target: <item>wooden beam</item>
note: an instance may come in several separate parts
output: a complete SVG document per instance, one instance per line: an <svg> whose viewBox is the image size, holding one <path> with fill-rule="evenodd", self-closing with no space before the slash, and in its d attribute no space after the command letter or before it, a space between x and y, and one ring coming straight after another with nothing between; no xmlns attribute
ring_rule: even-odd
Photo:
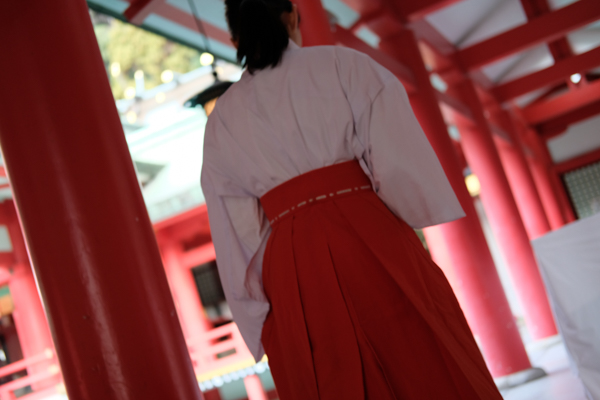
<svg viewBox="0 0 600 400"><path fill-rule="evenodd" d="M416 92L416 87L413 74L409 68L380 51L372 47L357 37L350 31L340 26L336 26L335 29L334 35L337 42L345 46L367 54L377 62L392 72L403 84L408 93Z"/></svg>
<svg viewBox="0 0 600 400"><path fill-rule="evenodd" d="M432 25L426 19L410 22L407 27L413 31L417 39L428 43L439 55L451 58L457 50L455 46Z"/></svg>
<svg viewBox="0 0 600 400"><path fill-rule="evenodd" d="M578 109L552 119L536 126L536 129L542 137L542 138L546 140L564 132L568 127L568 126L579 122L594 116L600 114L600 100L598 100Z"/></svg>
<svg viewBox="0 0 600 400"><path fill-rule="evenodd" d="M469 107L463 103L455 97L435 89L437 100L442 104L447 106L455 112L459 114L463 117L472 122L474 119L473 115Z"/></svg>
<svg viewBox="0 0 600 400"><path fill-rule="evenodd" d="M185 252L181 256L180 261L182 266L189 269L204 264L216 259L216 255L213 243L212 242Z"/></svg>
<svg viewBox="0 0 600 400"><path fill-rule="evenodd" d="M166 2L157 14L182 26L195 32L198 32L198 28L194 19L193 15L190 14L175 7ZM201 21L208 37L231 47L233 46L231 42L231 37L230 33L216 26L205 20Z"/></svg>
<svg viewBox="0 0 600 400"><path fill-rule="evenodd" d="M554 168L555 172L559 174L563 174L596 162L600 161L600 148L568 160L555 164Z"/></svg>
<svg viewBox="0 0 600 400"><path fill-rule="evenodd" d="M129 22L137 25L141 25L148 15L153 13L173 22L181 26L200 34L193 15L171 5L164 0L133 0L130 5L123 14ZM202 23L208 37L224 44L228 46L232 46L229 32L225 31L218 27L204 20L203 19Z"/></svg>
<svg viewBox="0 0 600 400"><path fill-rule="evenodd" d="M155 13L165 2L165 0L133 0L123 14L127 19L130 22L136 25L141 25L144 21L151 13Z"/></svg>
<svg viewBox="0 0 600 400"><path fill-rule="evenodd" d="M363 17L369 14L375 13L383 7L383 0L370 0L366 1L362 0L342 0L343 4L344 3L353 10L360 14Z"/></svg>
<svg viewBox="0 0 600 400"><path fill-rule="evenodd" d="M570 91L560 96L541 103L537 103L527 107L522 110L522 114L529 125L537 125L575 111L600 100L600 80Z"/></svg>
<svg viewBox="0 0 600 400"><path fill-rule="evenodd" d="M549 13L552 11L547 0L521 0L522 6L529 21L538 17ZM574 54L569 42L564 36L555 41L549 42L548 47L555 61L558 61L567 58L572 57Z"/></svg>
<svg viewBox="0 0 600 400"><path fill-rule="evenodd" d="M565 7L539 17L527 23L459 51L458 58L462 66L468 70L475 69L536 45L556 40L571 31L591 23L600 18L600 8L598 0L580 0Z"/></svg>
<svg viewBox="0 0 600 400"><path fill-rule="evenodd" d="M491 89L492 93L502 102L512 99L538 89L554 84L558 83L569 78L571 74L579 73L583 73L600 65L600 46L585 53L558 61L552 66L517 79L498 85Z"/></svg>
<svg viewBox="0 0 600 400"><path fill-rule="evenodd" d="M184 223L190 220L195 220L201 222L205 219L208 220L207 216L208 214L206 204L203 204L198 206L179 214L173 216L163 220L157 222L153 224L153 228L155 232L159 232L165 230L171 229L176 226L180 224Z"/></svg>

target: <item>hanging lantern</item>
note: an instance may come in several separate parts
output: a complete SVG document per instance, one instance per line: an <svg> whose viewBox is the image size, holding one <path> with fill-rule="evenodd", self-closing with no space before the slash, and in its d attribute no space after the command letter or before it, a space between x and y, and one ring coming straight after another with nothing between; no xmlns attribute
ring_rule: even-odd
<svg viewBox="0 0 600 400"><path fill-rule="evenodd" d="M205 110L207 117L212 112L216 104L217 99L226 92L226 90L234 83L227 81L221 81L216 79L213 85L186 101L184 104L185 107L193 108L198 106L202 106Z"/></svg>
<svg viewBox="0 0 600 400"><path fill-rule="evenodd" d="M206 52L201 55L200 61L202 65L212 65L212 71L215 81L213 85L191 98L187 100L184 104L185 107L194 108L199 105L203 107L208 117L216 105L217 100L234 82L220 81L218 78L216 67L216 61L210 50L210 45L208 40L208 36L205 30L202 22L198 15L197 9L194 0L188 0L189 6L199 31L204 39Z"/></svg>

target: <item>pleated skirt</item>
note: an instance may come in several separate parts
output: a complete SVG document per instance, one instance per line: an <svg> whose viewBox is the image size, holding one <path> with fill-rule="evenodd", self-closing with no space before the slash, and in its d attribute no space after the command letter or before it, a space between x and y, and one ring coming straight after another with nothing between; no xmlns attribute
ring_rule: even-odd
<svg viewBox="0 0 600 400"><path fill-rule="evenodd" d="M356 160L308 172L281 185L261 197L261 203L272 225L263 265L263 284L272 308L264 324L262 339L280 400L349 400L502 399L487 368L452 290L442 271L434 264L411 227L391 212L373 191L369 180Z"/></svg>

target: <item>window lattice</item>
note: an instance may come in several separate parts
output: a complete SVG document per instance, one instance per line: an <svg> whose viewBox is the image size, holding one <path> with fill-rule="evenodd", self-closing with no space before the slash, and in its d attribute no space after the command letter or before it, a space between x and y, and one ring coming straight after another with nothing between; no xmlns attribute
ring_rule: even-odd
<svg viewBox="0 0 600 400"><path fill-rule="evenodd" d="M192 269L192 270L201 299L202 304L206 307L212 306L216 306L221 302L225 301L224 293L221 284L215 260L208 263Z"/></svg>
<svg viewBox="0 0 600 400"><path fill-rule="evenodd" d="M600 212L600 162L598 162L578 169L563 175L563 179L570 197L572 203L579 218L584 218Z"/></svg>

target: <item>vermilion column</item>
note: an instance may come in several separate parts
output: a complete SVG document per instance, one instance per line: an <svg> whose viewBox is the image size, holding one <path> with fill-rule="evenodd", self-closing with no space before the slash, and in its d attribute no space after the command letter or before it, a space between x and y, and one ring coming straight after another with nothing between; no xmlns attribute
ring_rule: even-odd
<svg viewBox="0 0 600 400"><path fill-rule="evenodd" d="M0 33L3 55L0 65L0 97L5 100L0 110L0 144L34 268L49 319L69 398L79 400L202 399L171 296L152 228L148 217L99 51L85 0L38 0L21 2L0 2Z"/></svg>
<svg viewBox="0 0 600 400"><path fill-rule="evenodd" d="M550 182L553 188L564 219L567 224L576 220L575 214L563 183L557 173L552 167L554 163L546 143L542 139L534 130L531 130L533 142L547 167L546 170L549 176Z"/></svg>
<svg viewBox="0 0 600 400"><path fill-rule="evenodd" d="M248 396L248 400L267 400L268 398L265 392L259 377L256 375L249 375L244 378L244 383L246 391Z"/></svg>
<svg viewBox="0 0 600 400"><path fill-rule="evenodd" d="M558 229L565 225L565 219L562 212L561 207L550 177L550 166L546 158L546 154L540 146L544 146L536 133L524 127L517 125L519 132L531 149L533 154L527 156L526 159L539 194L550 225L553 230Z"/></svg>
<svg viewBox="0 0 600 400"><path fill-rule="evenodd" d="M551 230L550 225L547 218L540 198L523 152L522 144L513 127L511 125L510 120L506 115L502 116L504 123L505 131L509 136L512 143L508 143L502 140L496 140L496 145L509 183L521 217L530 240L532 240L543 235Z"/></svg>
<svg viewBox="0 0 600 400"><path fill-rule="evenodd" d="M533 157L527 157L528 164L538 191L551 227L554 230L558 229L565 225L565 220L561 210L561 206L558 202L550 177L547 166L540 160Z"/></svg>
<svg viewBox="0 0 600 400"><path fill-rule="evenodd" d="M499 377L530 368L530 364L496 270L471 198L465 186L462 171L447 130L446 124L441 113L434 90L431 86L428 73L422 60L414 35L406 30L397 35L382 39L380 46L381 50L408 66L415 76L418 92L410 95L411 104L451 183L468 217L439 226L451 259L463 299L461 304L470 325L479 337L481 346L490 370L494 376Z"/></svg>
<svg viewBox="0 0 600 400"><path fill-rule="evenodd" d="M160 246L166 272L172 294L174 298L185 335L188 340L193 340L203 333L210 329L210 324L205 315L194 279L193 275L191 270L182 265L181 260L182 249L180 244L168 239L160 240Z"/></svg>
<svg viewBox="0 0 600 400"><path fill-rule="evenodd" d="M461 281L456 272L452 264L452 257L448 248L440 225L426 228L423 231L432 259L443 271L461 305L465 302L465 298L462 289ZM471 328L474 332L476 334L475 330L476 326L472 325Z"/></svg>
<svg viewBox="0 0 600 400"><path fill-rule="evenodd" d="M472 111L475 121L476 127L467 126L460 118L456 120L461 136L461 141L468 163L481 182L481 198L495 236L498 241L512 276L516 290L524 310L524 316L529 330L534 340L558 334L556 328L543 283L530 243L496 149L484 113L473 84L470 80L466 79L462 82L457 84L455 88Z"/></svg>
<svg viewBox="0 0 600 400"><path fill-rule="evenodd" d="M330 27L329 18L326 11L323 7L320 0L295 0L294 3L297 4L301 19L300 27L303 40L303 46L330 45L336 44Z"/></svg>
<svg viewBox="0 0 600 400"><path fill-rule="evenodd" d="M48 371L56 363L56 359L52 356L54 348L49 328L31 268L22 234L12 202L7 202L4 206L8 218L7 225L12 246L15 263L12 267L12 275L9 282L9 287L15 308L13 314L16 328L24 358L35 356L44 353L48 355L48 362L39 363L27 369L29 375ZM57 379L52 379L39 382L33 389L40 389L57 383Z"/></svg>

